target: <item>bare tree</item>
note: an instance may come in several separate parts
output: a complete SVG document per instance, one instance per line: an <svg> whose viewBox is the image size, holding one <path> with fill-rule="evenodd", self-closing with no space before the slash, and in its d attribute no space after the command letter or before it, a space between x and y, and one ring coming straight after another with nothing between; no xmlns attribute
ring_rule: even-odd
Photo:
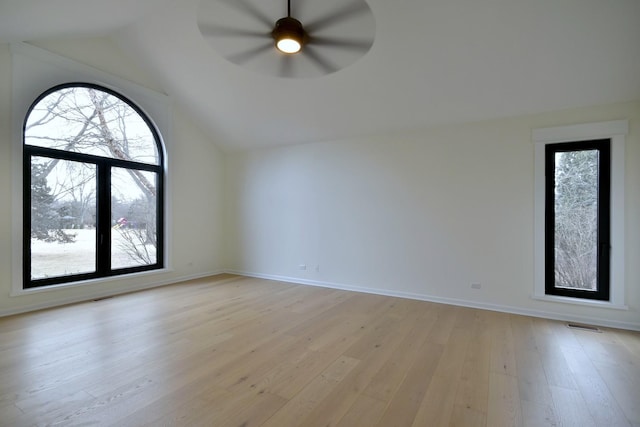
<svg viewBox="0 0 640 427"><path fill-rule="evenodd" d="M556 286L595 290L597 281L597 223L598 191L598 156L595 150L565 152L556 154L555 183L555 270Z"/></svg>

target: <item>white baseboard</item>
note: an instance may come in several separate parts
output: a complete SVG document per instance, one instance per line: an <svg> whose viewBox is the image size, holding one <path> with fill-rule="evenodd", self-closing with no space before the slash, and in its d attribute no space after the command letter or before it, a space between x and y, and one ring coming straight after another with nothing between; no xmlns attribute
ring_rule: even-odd
<svg viewBox="0 0 640 427"><path fill-rule="evenodd" d="M157 280L148 283L131 286L114 292L113 290L81 296L66 298L52 299L45 302L34 304L29 304L15 308L0 310L0 317L12 315L49 308L118 295L164 286L225 273L305 285L388 296L418 300L516 314L542 318L630 330L640 331L640 322L624 322L571 315L565 313L552 311L526 309L515 307L452 298L440 297L430 295L364 287L290 277L234 270L222 270L218 271L201 273L169 279Z"/></svg>
<svg viewBox="0 0 640 427"><path fill-rule="evenodd" d="M232 270L225 270L226 273L291 283L373 294L418 300L460 306L527 316L592 325L637 331L640 331L640 322L625 322L572 315L560 312L541 310L536 310L460 299L440 297L430 295L355 286L290 277L257 273Z"/></svg>
<svg viewBox="0 0 640 427"><path fill-rule="evenodd" d="M71 304L115 296L138 291L174 284L187 281L216 275L225 273L222 271L217 271L215 272L208 272L178 277L170 279L156 280L147 283L130 286L116 291L112 290L108 290L103 292L98 292L87 295L64 298L51 299L45 302L23 305L19 307L0 310L0 317L8 316L23 313L61 306Z"/></svg>

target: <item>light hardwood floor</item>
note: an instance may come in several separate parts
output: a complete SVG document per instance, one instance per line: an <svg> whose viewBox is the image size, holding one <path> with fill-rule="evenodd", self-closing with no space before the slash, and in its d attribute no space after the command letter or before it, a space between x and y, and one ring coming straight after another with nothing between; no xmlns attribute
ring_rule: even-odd
<svg viewBox="0 0 640 427"><path fill-rule="evenodd" d="M0 426L62 425L175 426L344 426L492 426L640 426L640 333L609 329L599 333L571 329L561 322L446 305L232 276L219 276L116 297L0 319Z"/></svg>

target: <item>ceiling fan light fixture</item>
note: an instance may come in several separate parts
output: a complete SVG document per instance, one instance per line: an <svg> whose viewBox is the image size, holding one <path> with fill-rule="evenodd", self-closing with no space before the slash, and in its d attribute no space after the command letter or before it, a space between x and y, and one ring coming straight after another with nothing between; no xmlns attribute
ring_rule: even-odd
<svg viewBox="0 0 640 427"><path fill-rule="evenodd" d="M275 43L277 49L286 54L294 54L300 52L306 40L306 34L300 22L294 18L290 17L285 17L278 20L272 33Z"/></svg>
<svg viewBox="0 0 640 427"><path fill-rule="evenodd" d="M284 38L277 41L276 44L277 49L284 53L291 54L298 53L301 49L301 44L297 40L290 38Z"/></svg>

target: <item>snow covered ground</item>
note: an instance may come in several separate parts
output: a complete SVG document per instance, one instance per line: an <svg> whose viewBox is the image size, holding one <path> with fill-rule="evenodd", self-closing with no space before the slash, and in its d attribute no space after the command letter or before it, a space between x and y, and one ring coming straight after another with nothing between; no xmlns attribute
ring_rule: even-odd
<svg viewBox="0 0 640 427"><path fill-rule="evenodd" d="M36 279L91 272L95 272L96 234L96 229L69 229L64 231L68 234L75 235L75 241L71 243L46 242L32 238L31 243L32 267L32 278ZM122 268L143 265L141 261L132 259L122 248L125 241L117 230L112 231L112 268ZM147 248L154 255L155 247Z"/></svg>

